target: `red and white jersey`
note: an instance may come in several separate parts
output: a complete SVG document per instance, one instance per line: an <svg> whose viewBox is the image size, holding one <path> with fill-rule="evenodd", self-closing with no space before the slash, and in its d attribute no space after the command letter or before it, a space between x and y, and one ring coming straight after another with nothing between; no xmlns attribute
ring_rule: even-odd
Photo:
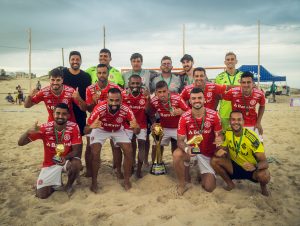
<svg viewBox="0 0 300 226"><path fill-rule="evenodd" d="M238 110L242 112L243 113L244 121L244 126L255 126L257 120L256 105L258 104L261 106L265 106L265 100L264 93L260 90L256 88L253 88L251 95L245 97L242 93L242 88L240 87L235 87L226 92L224 96L223 94L223 99L226 100L231 101L232 109L233 110Z"/></svg>
<svg viewBox="0 0 300 226"><path fill-rule="evenodd" d="M124 90L122 93L122 102L125 104L132 110L135 117L141 129L143 129L147 128L147 119L145 111L147 106L147 101L148 103L147 97L141 92L138 96L134 96L130 93L132 92L127 92L127 90ZM125 129L129 129L129 125L125 124Z"/></svg>
<svg viewBox="0 0 300 226"><path fill-rule="evenodd" d="M218 96L224 94L226 90L226 85L220 85L213 83L206 83L204 92L205 102L204 106L213 110L216 110L217 104ZM183 89L183 90L180 95L185 102L189 101L190 97L190 93L193 88L194 88L194 84L192 84L187 86Z"/></svg>
<svg viewBox="0 0 300 226"><path fill-rule="evenodd" d="M216 145L214 144L213 143L215 139L215 132L218 132L222 130L221 121L220 123L220 118L217 112L208 108L205 108L206 111L204 121L204 125L203 134L202 132L203 139L199 146L201 153L206 156L211 157L213 156L216 149ZM192 115L192 110L185 112L180 118L177 133L177 134L182 136L186 136L187 140L189 140L195 135L199 135L200 133L199 132L201 128L202 120L204 118L194 118Z"/></svg>
<svg viewBox="0 0 300 226"><path fill-rule="evenodd" d="M93 95L97 94L100 95L100 96L96 104L98 104L102 101L106 101L107 99L109 89L113 88L117 88L121 91L123 90L117 85L113 83L109 82L108 82L107 86L103 89L100 88L98 83L93 84L87 87L86 90L86 101L87 105L89 105L93 104Z"/></svg>
<svg viewBox="0 0 300 226"><path fill-rule="evenodd" d="M73 88L65 85L63 85L63 89L60 95L55 95L51 90L50 86L45 87L38 92L33 96L31 97L31 101L36 104L40 103L42 100L45 104L48 112L48 122L50 121L54 121L53 114L55 106L60 103L64 103L68 105L70 112L70 116L69 121L76 122L73 110L72 102L73 102L78 105L78 101L73 98L72 95L75 91Z"/></svg>
<svg viewBox="0 0 300 226"><path fill-rule="evenodd" d="M177 128L180 116L176 116L172 115L170 111L170 107L174 108L179 108L184 111L190 110L189 109L189 108L179 95L171 92L170 97L170 106L169 107L169 103L164 103L166 104L161 103L157 96L154 96L151 100L150 104L151 110L151 114L155 114L156 112L159 114L160 118L160 123L163 128Z"/></svg>
<svg viewBox="0 0 300 226"><path fill-rule="evenodd" d="M28 136L28 138L32 141L39 139L43 140L44 148L44 156L43 167L48 167L54 165L54 163L52 159L53 157L56 153L55 149L56 145L56 138L54 128L54 121L50 121L41 125L39 131L35 133ZM72 145L82 144L82 139L80 133L78 125L76 123L69 121L67 121L66 125L65 132L61 131L61 132L57 131L58 135L58 141L65 146L65 150L62 156L66 156L72 149ZM63 138L62 134L64 134Z"/></svg>
<svg viewBox="0 0 300 226"><path fill-rule="evenodd" d="M97 118L99 115L99 121L103 122L102 123L102 126L105 131L113 132L118 130L123 126L124 126L134 119L135 119L134 115L132 111L129 107L124 104L121 104L120 109L114 114L110 113L107 101L103 101L96 105L87 122L88 125L91 125Z"/></svg>

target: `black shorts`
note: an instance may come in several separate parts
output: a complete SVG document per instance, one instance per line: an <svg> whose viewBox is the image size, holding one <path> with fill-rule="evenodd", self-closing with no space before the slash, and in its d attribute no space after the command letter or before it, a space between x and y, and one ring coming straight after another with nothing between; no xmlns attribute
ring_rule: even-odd
<svg viewBox="0 0 300 226"><path fill-rule="evenodd" d="M229 173L230 178L233 179L246 179L256 183L259 182L253 179L253 174L255 171L250 172L245 170L239 165L235 162L231 160L231 161L233 168L233 173L231 176Z"/></svg>

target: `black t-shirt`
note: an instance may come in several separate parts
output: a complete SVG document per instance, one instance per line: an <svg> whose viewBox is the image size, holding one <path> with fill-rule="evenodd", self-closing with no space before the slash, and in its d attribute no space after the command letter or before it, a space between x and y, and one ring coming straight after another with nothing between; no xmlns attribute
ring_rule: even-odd
<svg viewBox="0 0 300 226"><path fill-rule="evenodd" d="M64 76L63 83L64 84L68 86L73 87L75 90L78 86L79 93L82 99L85 100L86 98L86 89L90 84L91 86L91 80L90 75L85 72L81 70L79 74L75 75L71 74L68 68L64 68L63 73ZM79 107L75 104L73 104L73 108L76 121L79 126L82 134L83 130L83 129L86 124L86 112L81 111Z"/></svg>

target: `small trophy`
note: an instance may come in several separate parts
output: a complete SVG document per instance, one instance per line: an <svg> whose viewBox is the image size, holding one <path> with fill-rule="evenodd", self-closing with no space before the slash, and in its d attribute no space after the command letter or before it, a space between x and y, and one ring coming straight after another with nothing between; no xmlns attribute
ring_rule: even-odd
<svg viewBox="0 0 300 226"><path fill-rule="evenodd" d="M154 128L152 133L151 134L154 139L155 144L156 148L156 153L155 160L151 167L150 173L154 175L162 175L167 173L165 165L162 160L161 145L161 141L164 134L163 133L163 129L160 124L157 124Z"/></svg>
<svg viewBox="0 0 300 226"><path fill-rule="evenodd" d="M56 153L52 159L54 163L58 164L63 162L62 158L61 157L61 156L64 152L65 148L63 144L57 144L55 149Z"/></svg>
<svg viewBox="0 0 300 226"><path fill-rule="evenodd" d="M191 139L186 142L187 144L192 146L191 153L194 154L198 154L202 153L200 151L200 149L198 145L202 142L203 138L202 134L198 135L196 135L191 138Z"/></svg>

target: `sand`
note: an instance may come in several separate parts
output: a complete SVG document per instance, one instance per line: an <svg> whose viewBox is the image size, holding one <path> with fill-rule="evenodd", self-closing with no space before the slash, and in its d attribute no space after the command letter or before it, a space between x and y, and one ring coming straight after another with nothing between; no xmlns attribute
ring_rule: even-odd
<svg viewBox="0 0 300 226"><path fill-rule="evenodd" d="M113 173L111 166L112 160L110 147L106 144L101 155L103 161L98 180L102 186L98 195L89 191L90 179L81 177L81 184L75 184L75 193L69 198L65 192L56 192L46 200L37 199L33 188L40 170L43 157L42 142L38 141L23 147L17 147L18 137L37 120L41 123L47 121L47 114L43 103L30 109L26 109L22 106L8 104L3 100L5 96L2 93L0 103L1 118L0 123L1 150L0 155L0 188L1 192L0 203L0 225L113 225L168 225L172 226L191 225L300 225L300 160L298 147L300 147L300 107L289 107L289 97L278 97L278 103L267 104L263 121L265 146L267 155L277 160L270 164L270 170L272 177L269 187L271 193L270 197L261 196L259 185L246 181L236 181L236 189L229 192L221 188L224 184L220 177L217 178L217 187L214 192L208 193L203 190L195 178L195 172L192 173L192 187L180 198L176 193L176 180L172 164L172 159L169 148L165 152L164 160L167 164L168 175L154 176L147 173L148 169L144 169L144 177L138 180L133 176L131 180L134 187L129 191L125 191ZM23 87L29 87L26 80L12 80L10 81L0 81L1 93L13 92L18 83ZM42 82L43 87L48 82Z"/></svg>

